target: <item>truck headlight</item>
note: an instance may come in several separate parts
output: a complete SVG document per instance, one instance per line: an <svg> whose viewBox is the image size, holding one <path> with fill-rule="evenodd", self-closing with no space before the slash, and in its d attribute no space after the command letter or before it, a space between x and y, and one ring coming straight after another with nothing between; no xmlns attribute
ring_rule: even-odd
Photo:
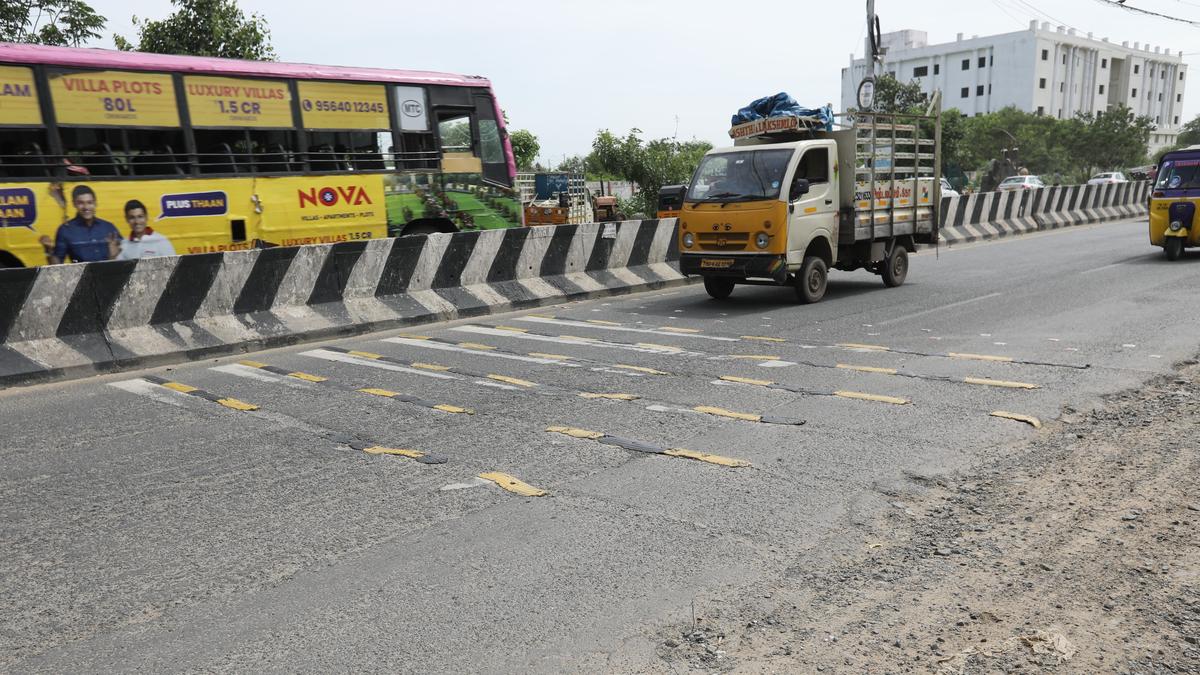
<svg viewBox="0 0 1200 675"><path fill-rule="evenodd" d="M1183 226L1180 221L1172 221L1169 225L1170 231L1179 231Z"/></svg>
<svg viewBox="0 0 1200 675"><path fill-rule="evenodd" d="M756 235L755 242L759 249L766 249L769 245L770 241L770 237L766 232L761 232Z"/></svg>
<svg viewBox="0 0 1200 675"><path fill-rule="evenodd" d="M693 247L694 243L694 235L690 232L688 232L683 234L683 243L685 248L689 248Z"/></svg>

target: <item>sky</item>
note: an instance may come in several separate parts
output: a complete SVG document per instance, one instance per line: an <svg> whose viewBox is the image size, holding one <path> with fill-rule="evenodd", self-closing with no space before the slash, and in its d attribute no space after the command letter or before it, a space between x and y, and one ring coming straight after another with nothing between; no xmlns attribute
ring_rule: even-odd
<svg viewBox="0 0 1200 675"><path fill-rule="evenodd" d="M865 0L746 4L709 0L605 0L596 2L523 0L463 0L414 2L410 0L238 0L244 10L265 16L280 61L441 71L489 77L513 128L527 128L540 138L542 164L553 165L570 155L586 154L598 130L609 129L621 135L636 127L647 138L699 139L726 146L730 115L753 99L786 90L804 106L840 105L841 69L849 64L851 52L861 58L865 33ZM926 30L931 44L952 41L957 33L982 36L1027 29L1032 18L1115 41L1142 42L1184 52L1189 67L1200 61L1200 26L1141 16L1091 0L875 0L883 32L905 29ZM162 18L171 12L169 0L87 0L108 22L106 34L134 35L131 17ZM1126 0L1126 5L1200 22L1200 0ZM1200 92L1185 94L1184 120L1200 113ZM89 46L113 47L109 35Z"/></svg>

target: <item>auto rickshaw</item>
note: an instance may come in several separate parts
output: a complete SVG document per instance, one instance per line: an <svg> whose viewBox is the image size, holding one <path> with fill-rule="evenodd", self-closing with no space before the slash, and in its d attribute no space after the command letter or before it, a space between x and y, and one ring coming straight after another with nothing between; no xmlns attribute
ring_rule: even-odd
<svg viewBox="0 0 1200 675"><path fill-rule="evenodd" d="M1200 245L1200 222L1196 222L1196 208L1200 198L1200 144L1165 154L1159 166L1149 205L1149 233L1151 245L1163 247L1167 260L1178 260L1186 248Z"/></svg>

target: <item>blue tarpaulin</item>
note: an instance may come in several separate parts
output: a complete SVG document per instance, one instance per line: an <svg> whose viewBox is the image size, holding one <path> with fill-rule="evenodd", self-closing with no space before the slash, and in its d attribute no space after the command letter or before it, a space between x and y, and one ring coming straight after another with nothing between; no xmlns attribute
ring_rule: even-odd
<svg viewBox="0 0 1200 675"><path fill-rule="evenodd" d="M813 109L802 108L787 92L781 92L775 95L757 99L747 106L740 109L732 118L732 126L765 118L786 116L819 118L826 131L832 131L833 113L830 106Z"/></svg>

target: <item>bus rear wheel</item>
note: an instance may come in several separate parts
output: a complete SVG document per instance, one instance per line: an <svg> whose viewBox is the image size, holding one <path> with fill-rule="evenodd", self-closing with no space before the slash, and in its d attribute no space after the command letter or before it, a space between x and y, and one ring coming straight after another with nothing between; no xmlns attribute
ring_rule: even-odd
<svg viewBox="0 0 1200 675"><path fill-rule="evenodd" d="M1184 246L1184 239L1181 237L1168 237L1164 245L1164 249L1167 260L1171 261L1175 261L1182 257Z"/></svg>
<svg viewBox="0 0 1200 675"><path fill-rule="evenodd" d="M723 300L728 298L732 293L736 283L731 279L716 277L704 277L704 286L707 293L713 298L717 300Z"/></svg>

